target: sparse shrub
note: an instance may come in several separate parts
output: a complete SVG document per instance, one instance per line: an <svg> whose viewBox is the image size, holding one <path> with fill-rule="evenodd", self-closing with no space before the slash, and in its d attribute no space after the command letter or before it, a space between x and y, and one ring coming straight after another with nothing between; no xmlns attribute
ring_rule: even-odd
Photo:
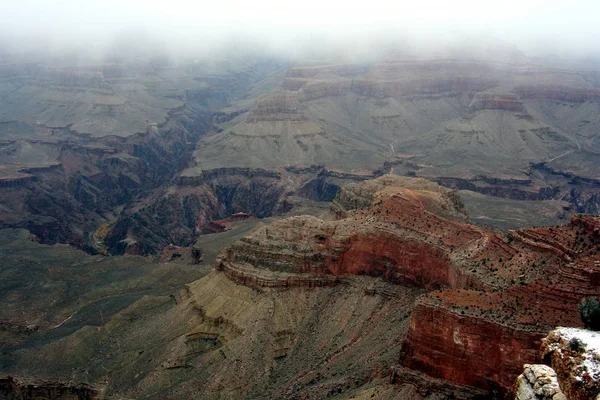
<svg viewBox="0 0 600 400"><path fill-rule="evenodd" d="M585 328L596 331L600 331L600 303L597 298L593 297L583 299L579 305L580 316Z"/></svg>
<svg viewBox="0 0 600 400"><path fill-rule="evenodd" d="M585 344L578 338L574 337L569 340L568 345L571 351L575 352L576 353L582 353L585 349Z"/></svg>

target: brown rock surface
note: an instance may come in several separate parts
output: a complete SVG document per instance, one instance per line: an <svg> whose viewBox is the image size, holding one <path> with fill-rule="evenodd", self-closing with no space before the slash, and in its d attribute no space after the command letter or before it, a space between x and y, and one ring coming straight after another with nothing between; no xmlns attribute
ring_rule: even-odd
<svg viewBox="0 0 600 400"><path fill-rule="evenodd" d="M104 399L104 390L85 384L74 384L61 382L42 380L26 379L9 376L0 379L0 398L30 400L100 400Z"/></svg>

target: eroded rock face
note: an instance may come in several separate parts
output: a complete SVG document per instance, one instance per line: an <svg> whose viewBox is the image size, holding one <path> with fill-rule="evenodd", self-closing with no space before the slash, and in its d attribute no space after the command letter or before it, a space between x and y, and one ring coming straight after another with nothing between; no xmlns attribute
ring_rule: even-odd
<svg viewBox="0 0 600 400"><path fill-rule="evenodd" d="M336 212L347 218L329 222L310 216L295 217L274 223L237 243L223 252L217 262L217 269L223 270L233 279L238 279L248 284L260 282L266 274L280 274L288 286L291 275L313 276L305 283L310 286L323 279L327 285L339 281L335 277L347 275L366 275L380 277L388 281L426 288L480 286L487 285L476 276L467 276L462 253L470 246L477 246L478 241L487 240L484 232L463 222L465 217L452 193L434 184L421 179L385 176L371 181L347 186L340 194L335 203ZM248 277L256 270L256 281ZM369 208L359 209L363 204L369 204Z"/></svg>
<svg viewBox="0 0 600 400"><path fill-rule="evenodd" d="M515 92L519 94L521 97L529 99L547 99L578 103L582 103L587 101L591 101L595 102L600 101L600 90L588 88L575 88L563 86L540 85L538 86L519 86L515 88Z"/></svg>
<svg viewBox="0 0 600 400"><path fill-rule="evenodd" d="M595 332L582 329L568 328L559 328L550 332L542 342L541 353L543 360L549 364L556 373L559 384L566 396L570 400L596 399L600 397L600 332Z"/></svg>
<svg viewBox="0 0 600 400"><path fill-rule="evenodd" d="M596 278L600 265L596 240L586 227L594 224L582 223L592 217L573 217L571 225L559 227L526 229L511 233L510 247L514 252L509 257L488 258L487 265L492 261L501 274L506 273L507 264L517 262L524 266L521 273L504 275L506 280L515 283L504 289L493 291L477 291L447 290L430 293L419 301L415 309L402 360L403 365L427 371L432 376L490 390L498 383L502 392L508 395L515 378L522 370L522 364L537 362L537 350L547 331L557 325L579 326L578 305L581 299L599 293ZM450 356L465 353L465 365ZM440 324L436 321L453 321L447 324ZM489 363L482 360L495 360Z"/></svg>
<svg viewBox="0 0 600 400"><path fill-rule="evenodd" d="M304 121L306 118L299 108L299 106L296 93L283 91L284 92L269 95L257 100L247 119L248 122L269 121Z"/></svg>
<svg viewBox="0 0 600 400"><path fill-rule="evenodd" d="M9 399L30 400L100 400L104 399L104 390L96 388L86 384L75 384L62 382L42 380L26 379L9 376L4 378L0 378L0 397Z"/></svg>

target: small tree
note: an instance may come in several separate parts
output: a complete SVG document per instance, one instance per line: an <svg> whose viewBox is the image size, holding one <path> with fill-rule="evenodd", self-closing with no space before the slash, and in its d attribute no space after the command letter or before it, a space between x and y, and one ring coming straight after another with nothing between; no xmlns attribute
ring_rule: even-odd
<svg viewBox="0 0 600 400"><path fill-rule="evenodd" d="M600 331L600 303L597 298L593 297L583 299L579 305L580 317L584 324L585 328L596 331Z"/></svg>
<svg viewBox="0 0 600 400"><path fill-rule="evenodd" d="M572 351L576 353L580 353L584 351L586 347L584 343L578 338L575 337L570 339L568 343L569 347Z"/></svg>

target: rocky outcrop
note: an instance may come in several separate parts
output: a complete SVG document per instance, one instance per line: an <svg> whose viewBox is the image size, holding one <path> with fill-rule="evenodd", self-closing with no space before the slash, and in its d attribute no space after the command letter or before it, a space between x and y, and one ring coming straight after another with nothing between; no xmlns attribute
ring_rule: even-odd
<svg viewBox="0 0 600 400"><path fill-rule="evenodd" d="M517 95L511 94L477 94L474 98L470 106L471 111L477 111L485 109L493 109L514 112L525 112L523 103Z"/></svg>
<svg viewBox="0 0 600 400"><path fill-rule="evenodd" d="M233 277L237 275L245 277L257 270L267 271L275 280L279 272L288 286L293 279L285 274L309 274L321 276L328 281L332 277L350 275L367 275L379 277L391 282L428 288L479 286L485 284L474 276L468 277L466 264L455 255L466 247L475 245L478 240L484 240L485 234L461 222L463 217L462 210L455 208L456 202L449 191L421 179L384 176L375 180L347 186L340 194L335 204L346 217L341 220L328 222L314 217L302 216L274 222L223 251L216 266ZM443 223L448 231L441 235L436 230ZM365 209L351 209L367 203L372 207ZM362 200L358 204L354 199L361 196Z"/></svg>
<svg viewBox="0 0 600 400"><path fill-rule="evenodd" d="M557 380L567 399L573 400L596 399L600 398L600 332L595 332L582 329L568 328L559 328L550 332L547 337L543 339L541 349L542 359L556 371Z"/></svg>
<svg viewBox="0 0 600 400"><path fill-rule="evenodd" d="M96 388L85 383L77 384L53 381L18 378L18 377L9 376L0 379L0 397L9 399L30 400L100 400L104 399L104 390Z"/></svg>
<svg viewBox="0 0 600 400"><path fill-rule="evenodd" d="M247 119L247 122L252 123L262 121L306 121L307 119L300 110L296 93L295 92L283 92L271 94L257 100Z"/></svg>
<svg viewBox="0 0 600 400"><path fill-rule="evenodd" d="M328 221L306 216L276 221L222 251L216 267L236 282L256 288L305 286L309 287L347 284L356 275L379 277L389 282L431 290L438 289L419 299L413 309L408 331L404 339L399 361L402 367L428 375L433 379L503 397L510 397L513 384L524 364L536 362L540 341L554 324L578 324L577 305L581 299L597 292L600 261L595 244L598 218L589 216L575 216L570 225L547 228L530 228L511 232L509 236L475 227L465 222L461 201L450 191L424 179L383 176L374 180L347 185L339 191L332 208L338 220Z"/></svg>
<svg viewBox="0 0 600 400"><path fill-rule="evenodd" d="M534 364L525 364L523 373L519 375L515 384L515 400L568 400L562 392L558 383L556 374L554 370L546 365Z"/></svg>

